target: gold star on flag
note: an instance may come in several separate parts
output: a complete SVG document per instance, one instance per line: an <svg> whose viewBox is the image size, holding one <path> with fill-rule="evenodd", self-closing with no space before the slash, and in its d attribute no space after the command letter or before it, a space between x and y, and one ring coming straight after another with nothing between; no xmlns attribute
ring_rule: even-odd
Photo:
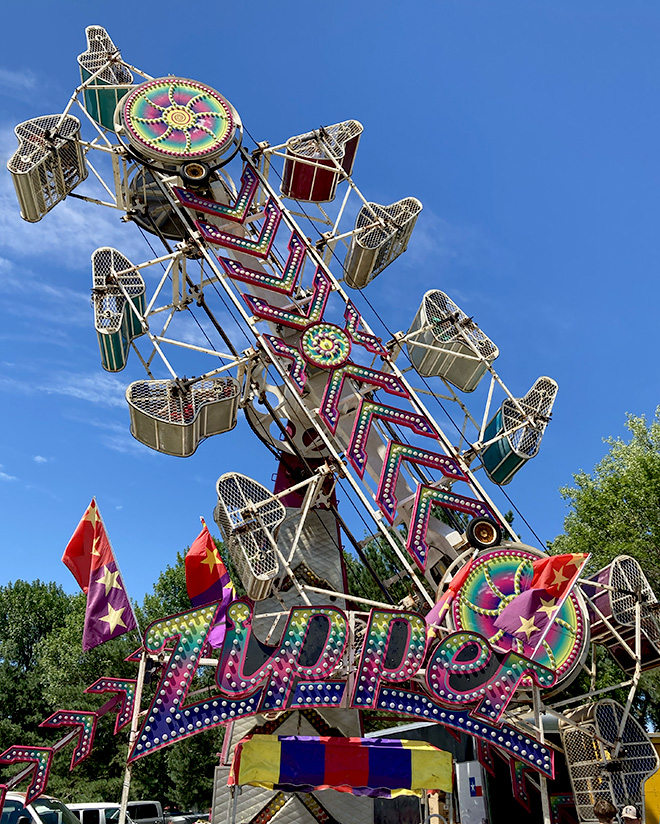
<svg viewBox="0 0 660 824"><path fill-rule="evenodd" d="M105 622L109 625L111 634L115 630L117 626L126 627L126 626L121 617L125 607L121 607L120 609L115 609L108 603L108 611L107 615L100 618L101 621Z"/></svg>
<svg viewBox="0 0 660 824"><path fill-rule="evenodd" d="M538 608L538 612L542 612L546 614L550 618L552 617L552 613L557 609L556 603L556 599L552 598L547 601L542 598L540 598L542 606Z"/></svg>
<svg viewBox="0 0 660 824"><path fill-rule="evenodd" d="M107 596L109 592L113 587L122 590L122 586L118 581L119 571L111 572L106 565L104 568L104 573L102 577L96 580L96 583L103 584L105 585L105 595Z"/></svg>
<svg viewBox="0 0 660 824"><path fill-rule="evenodd" d="M83 520L92 523L92 525L95 525L98 518L98 514L97 507L92 504L87 510L84 516L83 515Z"/></svg>
<svg viewBox="0 0 660 824"><path fill-rule="evenodd" d="M563 570L567 567L566 563L561 569L554 569L554 578L551 585L561 587L562 584L569 580L571 576L563 576Z"/></svg>
<svg viewBox="0 0 660 824"><path fill-rule="evenodd" d="M516 629L516 634L525 633L528 641L533 632L538 631L539 628L535 626L533 617L528 619L520 616L521 626L517 631Z"/></svg>
<svg viewBox="0 0 660 824"><path fill-rule="evenodd" d="M215 566L221 564L221 559L220 559L216 548L210 549L208 546L206 549L206 558L200 563L207 564L209 568L209 572L212 572Z"/></svg>

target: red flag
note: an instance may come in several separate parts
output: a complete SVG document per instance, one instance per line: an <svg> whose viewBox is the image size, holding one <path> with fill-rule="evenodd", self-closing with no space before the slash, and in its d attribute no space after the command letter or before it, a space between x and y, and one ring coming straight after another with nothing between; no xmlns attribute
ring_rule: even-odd
<svg viewBox="0 0 660 824"><path fill-rule="evenodd" d="M226 611L236 593L225 565L220 556L216 546L205 522L202 518L203 528L191 546L185 558L186 584L189 597L193 606L198 607L219 601L221 606L208 639L212 647L220 647L224 639L226 622Z"/></svg>
<svg viewBox="0 0 660 824"><path fill-rule="evenodd" d="M435 627L440 624L447 612L455 596L460 590L467 578L472 567L474 558L472 556L468 561L453 577L449 583L448 588L441 596L434 606L427 614L425 618L427 625L427 635L432 638L435 634Z"/></svg>
<svg viewBox="0 0 660 824"><path fill-rule="evenodd" d="M534 572L530 587L536 589L543 588L552 596L559 598L567 591L571 589L588 556L584 554L567 554L551 556L537 560L533 564Z"/></svg>
<svg viewBox="0 0 660 824"><path fill-rule="evenodd" d="M88 650L137 627L137 623L96 503L93 499L65 549L62 560L72 573L81 588L87 594L87 601L83 637L83 650Z"/></svg>
<svg viewBox="0 0 660 824"><path fill-rule="evenodd" d="M538 559L532 563L533 574L530 584L511 600L494 621L495 626L521 640L526 648L531 648L534 652L541 644L560 609L575 583L589 556L585 554L564 554Z"/></svg>

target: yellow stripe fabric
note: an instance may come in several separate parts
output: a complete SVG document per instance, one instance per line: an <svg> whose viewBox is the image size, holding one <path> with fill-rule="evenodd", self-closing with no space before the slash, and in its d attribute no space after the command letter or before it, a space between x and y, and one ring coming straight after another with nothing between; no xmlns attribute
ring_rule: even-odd
<svg viewBox="0 0 660 824"><path fill-rule="evenodd" d="M403 747L411 749L411 790L418 791L425 789L430 790L437 789L452 793L452 757L451 753L440 750L425 742L409 741L402 741Z"/></svg>
<svg viewBox="0 0 660 824"><path fill-rule="evenodd" d="M237 784L250 784L272 789L272 785L279 783L281 752L281 745L277 737L263 734L255 734L249 739L243 742Z"/></svg>

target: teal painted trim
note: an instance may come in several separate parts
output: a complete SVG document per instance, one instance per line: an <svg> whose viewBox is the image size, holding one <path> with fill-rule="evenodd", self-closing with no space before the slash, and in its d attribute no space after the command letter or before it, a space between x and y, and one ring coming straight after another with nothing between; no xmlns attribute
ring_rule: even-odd
<svg viewBox="0 0 660 824"><path fill-rule="evenodd" d="M114 131L114 114L118 103L132 87L128 85L118 89L103 89L109 84L97 77L93 85L84 90L84 101L85 109L92 118L104 128L110 131ZM89 71L81 67L81 76L84 83L91 75Z"/></svg>
<svg viewBox="0 0 660 824"><path fill-rule="evenodd" d="M484 434L484 441L488 441L494 438L499 438L484 449L480 454L484 469L490 480L499 485L507 485L530 457L515 451L511 445L509 438L503 434L504 430L502 410L500 409L487 425Z"/></svg>
<svg viewBox="0 0 660 824"><path fill-rule="evenodd" d="M101 355L102 366L106 371L115 372L123 370L127 362L131 341L144 334L139 319L127 303L123 310L121 328L115 333L104 333L96 331ZM145 295L141 294L133 299L140 314L144 315L146 304Z"/></svg>

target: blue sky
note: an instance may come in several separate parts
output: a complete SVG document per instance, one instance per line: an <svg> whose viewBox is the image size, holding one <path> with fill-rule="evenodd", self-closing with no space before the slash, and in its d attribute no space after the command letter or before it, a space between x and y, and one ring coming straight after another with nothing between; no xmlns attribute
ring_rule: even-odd
<svg viewBox="0 0 660 824"><path fill-rule="evenodd" d="M28 118L61 111L79 79L76 56L85 49L85 26L105 25L127 61L156 76L172 73L209 83L234 103L253 137L275 143L318 126L355 117L365 126L353 178L369 200L384 204L412 195L425 204L407 253L381 275L365 292L391 329L407 329L426 289L445 290L500 347L496 368L515 395L523 395L537 376L549 375L559 383L559 396L539 454L505 489L543 542L560 533L566 508L557 491L580 469L589 470L604 453L603 436L624 434L625 412L652 416L660 399L657 358L659 166L660 7L654 2L608 0L375 2L217 4L183 13L181 3L137 4L119 15L106 2L27 3L6 6L0 53L0 146L4 164L16 147L13 125ZM76 585L59 558L92 495L96 495L130 593L140 600L164 567L197 535L200 514L211 524L217 476L235 469L268 483L276 465L242 422L233 433L204 442L191 459L176 459L151 452L130 437L124 386L142 375L136 361L116 376L101 369L89 300L91 252L99 246L115 246L136 261L151 256L138 234L111 211L67 200L34 226L21 221L8 174L0 177L0 385L2 416L0 463L0 585L19 578L55 580L73 593ZM498 505L509 508L494 486L487 486ZM534 541L527 528L516 519L524 540Z"/></svg>

